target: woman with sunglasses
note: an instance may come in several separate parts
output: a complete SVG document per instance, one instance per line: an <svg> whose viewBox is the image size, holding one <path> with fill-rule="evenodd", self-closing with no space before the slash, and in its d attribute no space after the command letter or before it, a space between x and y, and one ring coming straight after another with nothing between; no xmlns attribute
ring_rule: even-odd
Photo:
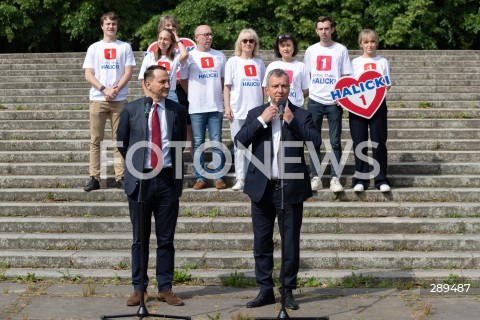
<svg viewBox="0 0 480 320"><path fill-rule="evenodd" d="M271 69L284 69L289 76L290 86L289 101L296 106L302 107L304 103L304 97L308 96L309 80L309 76L306 70L304 63L294 59L294 58L298 52L297 42L294 36L290 34L284 34L277 37L274 46L274 50L275 56L281 60L271 62L268 66L265 74L267 75ZM262 86L266 87L268 79L264 78Z"/></svg>
<svg viewBox="0 0 480 320"><path fill-rule="evenodd" d="M258 56L259 42L257 33L252 29L243 29L240 33L235 44L235 55L228 60L225 67L224 98L225 115L230 122L231 137L233 139L243 125L249 110L254 108L263 104L264 95L263 97L262 83L265 73L265 64ZM247 166L247 162L244 155L246 151L235 148L234 146L235 158L235 166L236 184L231 188L234 190L243 190Z"/></svg>

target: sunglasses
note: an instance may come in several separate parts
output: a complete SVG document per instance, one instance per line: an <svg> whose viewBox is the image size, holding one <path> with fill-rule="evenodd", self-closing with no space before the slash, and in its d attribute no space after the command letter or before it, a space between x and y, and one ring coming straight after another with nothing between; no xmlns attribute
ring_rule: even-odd
<svg viewBox="0 0 480 320"><path fill-rule="evenodd" d="M256 42L255 41L254 39L243 39L242 42L244 44L248 43L252 44Z"/></svg>
<svg viewBox="0 0 480 320"><path fill-rule="evenodd" d="M291 35L289 34L282 34L284 35L279 35L278 38L278 40L282 40L291 39Z"/></svg>

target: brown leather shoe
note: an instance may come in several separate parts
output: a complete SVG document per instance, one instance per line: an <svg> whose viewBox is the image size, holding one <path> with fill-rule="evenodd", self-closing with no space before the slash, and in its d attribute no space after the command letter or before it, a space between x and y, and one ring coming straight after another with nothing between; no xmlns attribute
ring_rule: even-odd
<svg viewBox="0 0 480 320"><path fill-rule="evenodd" d="M215 188L218 189L226 189L227 187L227 186L224 181L220 180L217 180L215 183Z"/></svg>
<svg viewBox="0 0 480 320"><path fill-rule="evenodd" d="M206 185L204 181L202 180L196 180L198 181L194 184L193 189L198 190L205 189L206 187Z"/></svg>
<svg viewBox="0 0 480 320"><path fill-rule="evenodd" d="M140 291L134 291L127 301L127 306L136 306L140 305L140 301L141 297ZM144 297L144 302L146 302L148 298L148 295L146 291L145 290Z"/></svg>
<svg viewBox="0 0 480 320"><path fill-rule="evenodd" d="M167 304L175 306L180 306L184 305L183 301L173 293L171 289L167 289L169 290L163 291L158 293L157 298L160 301L166 302Z"/></svg>

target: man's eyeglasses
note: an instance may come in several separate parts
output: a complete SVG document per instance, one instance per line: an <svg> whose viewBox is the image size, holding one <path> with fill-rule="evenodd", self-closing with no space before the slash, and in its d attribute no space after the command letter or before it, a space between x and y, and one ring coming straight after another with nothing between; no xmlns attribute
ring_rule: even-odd
<svg viewBox="0 0 480 320"><path fill-rule="evenodd" d="M196 35L201 35L205 37L205 38L212 37L212 38L214 37L213 33L201 33Z"/></svg>
<svg viewBox="0 0 480 320"><path fill-rule="evenodd" d="M284 40L291 39L291 35L289 34L282 34L284 35L279 35L278 38L278 40Z"/></svg>
<svg viewBox="0 0 480 320"><path fill-rule="evenodd" d="M254 39L243 39L242 42L244 44L248 43L252 44L256 42L255 41Z"/></svg>

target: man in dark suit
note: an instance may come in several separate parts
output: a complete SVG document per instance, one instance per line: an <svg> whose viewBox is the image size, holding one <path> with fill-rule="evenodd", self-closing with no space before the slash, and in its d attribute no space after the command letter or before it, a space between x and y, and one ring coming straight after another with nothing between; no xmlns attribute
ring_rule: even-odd
<svg viewBox="0 0 480 320"><path fill-rule="evenodd" d="M317 149L321 144L321 135L313 125L311 113L290 103L285 107L283 115L279 113L278 102L287 100L289 93L289 78L286 72L280 69L274 69L267 76L267 86L265 90L271 101L265 105L259 106L249 111L245 123L235 138L236 148L252 147L252 160L249 165L245 181L244 191L251 199L256 282L261 287L258 296L253 300L248 302L246 306L252 308L275 303L272 274L274 265L273 260L274 245L272 240L274 228L275 217L278 216L279 225L282 229L281 217L282 187L283 182L285 212L284 235L283 243L285 262L283 267L285 279L285 307L298 310L298 306L291 291L296 288L296 281L299 268L300 233L303 211L303 201L312 196L308 170L304 157L304 141L311 141Z"/></svg>
<svg viewBox="0 0 480 320"><path fill-rule="evenodd" d="M153 100L152 110L145 110L146 98L142 98L127 104L121 115L120 123L117 133L117 140L124 145L118 149L125 160L126 170L124 180L124 188L128 198L130 217L133 227L132 260L132 281L134 292L127 301L127 305L131 306L140 305L141 271L145 276L143 286L146 290L148 283L147 269L149 252L148 247L151 229L151 214L155 219L155 229L157 242L156 259L156 277L159 292L157 296L158 300L166 302L171 305L183 305L182 300L172 293L172 283L174 272L174 236L179 209L179 198L182 192L183 178L183 170L182 145L186 137L186 123L187 115L185 107L167 98L170 87L168 74L165 68L155 65L150 67L145 71L144 80L149 95ZM144 247L144 270L140 270L140 243L141 239L140 229L140 198L139 189L140 179L144 180L143 192L144 200L143 233Z"/></svg>

